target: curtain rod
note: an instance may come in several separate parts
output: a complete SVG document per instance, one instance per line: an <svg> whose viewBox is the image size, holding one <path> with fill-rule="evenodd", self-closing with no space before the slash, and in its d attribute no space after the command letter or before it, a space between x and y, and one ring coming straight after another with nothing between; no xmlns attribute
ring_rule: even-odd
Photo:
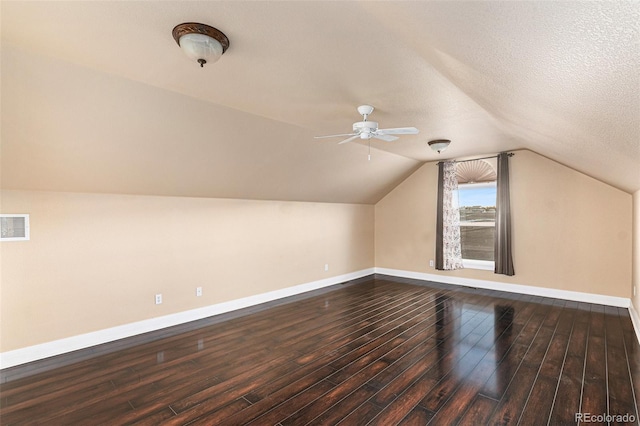
<svg viewBox="0 0 640 426"><path fill-rule="evenodd" d="M457 160L441 161L435 164L437 165L441 163L448 162L459 163L473 161L481 160L485 159L496 158L499 156L497 155L493 155L495 156L490 156L465 160ZM507 156L511 157L515 155L515 153L510 152L506 154L509 155Z"/></svg>

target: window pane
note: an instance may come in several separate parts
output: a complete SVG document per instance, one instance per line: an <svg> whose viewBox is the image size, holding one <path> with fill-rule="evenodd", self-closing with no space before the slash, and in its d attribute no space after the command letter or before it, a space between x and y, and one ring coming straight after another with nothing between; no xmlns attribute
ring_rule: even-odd
<svg viewBox="0 0 640 426"><path fill-rule="evenodd" d="M461 185L459 188L459 204L460 218L461 222L495 222L496 188L494 183L488 184L473 184Z"/></svg>
<svg viewBox="0 0 640 426"><path fill-rule="evenodd" d="M461 235L462 255L463 259L468 259L494 261L494 247L495 227L487 227L461 226L460 229Z"/></svg>
<svg viewBox="0 0 640 426"><path fill-rule="evenodd" d="M462 206L459 208L460 212L460 222L495 222L496 211L495 206Z"/></svg>

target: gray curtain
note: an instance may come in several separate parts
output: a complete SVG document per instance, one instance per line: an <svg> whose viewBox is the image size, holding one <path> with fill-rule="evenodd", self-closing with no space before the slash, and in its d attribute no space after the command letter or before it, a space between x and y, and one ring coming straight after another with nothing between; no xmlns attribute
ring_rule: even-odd
<svg viewBox="0 0 640 426"><path fill-rule="evenodd" d="M444 270L443 241L443 204L444 182L444 162L438 162L438 181L437 204L436 231L436 249L435 268L438 270Z"/></svg>
<svg viewBox="0 0 640 426"><path fill-rule="evenodd" d="M497 161L497 184L496 207L495 245L494 247L495 273L511 276L515 275L512 254L511 216L510 205L509 176L509 160L510 154L506 153L499 153Z"/></svg>

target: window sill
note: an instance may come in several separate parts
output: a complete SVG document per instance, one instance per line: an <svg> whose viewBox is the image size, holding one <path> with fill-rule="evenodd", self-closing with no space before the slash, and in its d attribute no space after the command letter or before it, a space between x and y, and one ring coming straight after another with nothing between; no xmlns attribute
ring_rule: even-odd
<svg viewBox="0 0 640 426"><path fill-rule="evenodd" d="M495 267L494 261L487 261L467 259L463 259L462 261L464 269L474 269L483 270L494 271Z"/></svg>

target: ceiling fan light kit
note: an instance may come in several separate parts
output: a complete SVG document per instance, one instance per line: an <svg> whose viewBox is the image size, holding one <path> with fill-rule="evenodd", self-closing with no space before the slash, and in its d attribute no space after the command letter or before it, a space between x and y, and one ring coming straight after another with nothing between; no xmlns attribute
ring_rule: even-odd
<svg viewBox="0 0 640 426"><path fill-rule="evenodd" d="M208 63L215 63L229 47L229 41L226 35L219 30L205 24L195 23L192 22L179 24L173 29L172 34L175 41L189 58L199 63L201 67Z"/></svg>
<svg viewBox="0 0 640 426"><path fill-rule="evenodd" d="M385 129L378 129L378 122L366 120L374 110L374 107L369 105L362 105L357 108L358 113L363 116L363 120L359 122L355 122L352 127L353 133L347 134L341 134L325 136L317 136L314 138L328 138L342 136L351 136L337 144L343 144L356 139L367 140L374 138L390 142L399 138L392 135L400 134L418 134L419 132L417 128L413 127L393 128Z"/></svg>
<svg viewBox="0 0 640 426"><path fill-rule="evenodd" d="M431 149L435 151L439 154L443 151L447 149L447 148L451 142L450 140L442 139L436 139L438 140L433 140L428 142L428 144L431 148Z"/></svg>
<svg viewBox="0 0 640 426"><path fill-rule="evenodd" d="M368 121L364 121L360 122L353 123L353 130L354 134L358 132L361 139L369 139L373 137L373 133L377 130L378 126L378 122Z"/></svg>

